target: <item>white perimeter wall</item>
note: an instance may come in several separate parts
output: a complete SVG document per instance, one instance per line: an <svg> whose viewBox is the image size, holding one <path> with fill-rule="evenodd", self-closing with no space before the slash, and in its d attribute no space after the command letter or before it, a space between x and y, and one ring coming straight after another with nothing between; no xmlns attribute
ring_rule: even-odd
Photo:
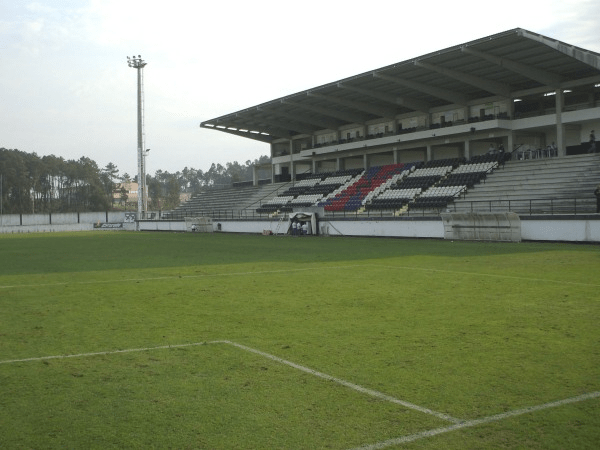
<svg viewBox="0 0 600 450"><path fill-rule="evenodd" d="M97 223L121 223L125 222L125 212L109 212L107 221L107 212L87 212L85 213L79 213L79 218L77 213L30 214L18 214L0 215L0 233L24 233L47 232L72 231L83 231L92 230ZM135 229L135 224L125 224L124 229Z"/></svg>
<svg viewBox="0 0 600 450"><path fill-rule="evenodd" d="M521 220L521 235L523 240L569 241L578 242L600 242L600 216L595 219L567 220Z"/></svg>
<svg viewBox="0 0 600 450"><path fill-rule="evenodd" d="M345 220L320 220L319 225L319 231L321 235L341 236L345 235L354 236L397 237L418 238L444 238L444 228L442 220L405 220L389 221L367 220L363 221ZM521 236L523 240L540 241L600 242L600 214L598 217L575 219L521 220ZM260 234L264 231L278 232L283 233L288 223L283 221L278 231L279 220L271 221L223 221L214 223L214 230L217 231L217 223L221 223L221 231L235 233L256 233ZM172 224L170 229L174 231Z"/></svg>
<svg viewBox="0 0 600 450"><path fill-rule="evenodd" d="M340 236L344 235L359 236L429 238L444 238L444 228L442 220L373 220L360 221L348 220L320 220L319 225L319 232L323 235ZM521 235L523 240L544 241L600 242L600 215L571 219L550 218L546 219L521 219ZM52 224L48 224L48 215L27 215L39 217L37 224L31 216L26 220L23 214L23 225L19 225L19 215L3 215L0 219L0 233L20 233L92 230L95 222L105 223L106 213L80 213L80 223L77 223L77 214L69 217L75 221L67 224L67 214L52 214ZM265 231L284 233L288 221L282 222L278 231L279 220L274 219L270 221L214 221L213 226L216 232L220 223L222 232L235 233L254 233L261 234ZM159 231L186 232L185 221L143 221L138 223L140 231ZM109 213L109 223L124 223L124 213ZM122 229L135 230L135 224L125 223Z"/></svg>
<svg viewBox="0 0 600 450"><path fill-rule="evenodd" d="M363 221L330 221L320 220L319 225L319 231L320 235L342 236L346 235L355 236L400 237L412 237L443 238L445 233L442 220L428 221L379 221L375 220ZM261 234L265 231L269 231L274 234L282 234L287 231L288 222L284 221L280 225L278 220L270 221L216 221L212 224L216 232L221 223L221 231L229 233L256 233ZM149 223L143 222L139 226L149 230Z"/></svg>

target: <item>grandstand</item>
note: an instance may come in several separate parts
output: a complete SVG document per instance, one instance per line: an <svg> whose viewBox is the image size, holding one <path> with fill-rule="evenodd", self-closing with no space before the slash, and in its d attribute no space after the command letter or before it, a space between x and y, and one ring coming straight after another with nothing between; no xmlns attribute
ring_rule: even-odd
<svg viewBox="0 0 600 450"><path fill-rule="evenodd" d="M351 215L358 217L376 215L393 217L438 215L444 212L515 212L519 214L596 214L594 189L600 182L598 154L589 154L591 133L600 127L600 54L522 29L514 29L333 82L200 123L201 127L264 142L270 146L272 169L271 180L254 180L253 186L201 192L167 216L210 215L225 218L271 217L307 207L322 208L322 216Z"/></svg>
<svg viewBox="0 0 600 450"><path fill-rule="evenodd" d="M180 206L171 213L171 217L208 216L219 218L245 218L257 215L271 216L278 213L287 213L299 208L322 206L326 215L347 212L365 215L391 216L437 214L443 211L464 212L487 212L510 211L522 214L592 214L596 212L595 188L600 182L600 154L586 154L557 158L535 159L524 161L505 160L505 155L484 155L467 160L461 158L428 162L374 166L365 171L343 171L312 176L295 183L279 183L258 187L234 188L202 192Z"/></svg>

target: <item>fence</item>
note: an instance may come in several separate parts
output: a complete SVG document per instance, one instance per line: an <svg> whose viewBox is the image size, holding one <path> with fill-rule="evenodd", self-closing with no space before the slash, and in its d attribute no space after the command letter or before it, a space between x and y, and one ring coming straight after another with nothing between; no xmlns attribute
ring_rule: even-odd
<svg viewBox="0 0 600 450"><path fill-rule="evenodd" d="M436 215L446 212L484 212L499 213L514 212L520 215L530 215L591 214L596 213L596 208L590 199L574 198L546 198L542 199L508 200L487 200L464 202L459 205L450 202L446 207L423 209L408 209L400 214L395 210L390 209L357 211L325 211L325 217L334 218L360 219L367 218L420 217ZM183 220L187 217L195 216L202 216L211 217L216 220L257 219L269 219L274 214L264 213L257 213L255 209L247 209L243 210L199 210L175 211L165 214L165 218L172 220ZM291 212L286 209L280 210L280 214Z"/></svg>

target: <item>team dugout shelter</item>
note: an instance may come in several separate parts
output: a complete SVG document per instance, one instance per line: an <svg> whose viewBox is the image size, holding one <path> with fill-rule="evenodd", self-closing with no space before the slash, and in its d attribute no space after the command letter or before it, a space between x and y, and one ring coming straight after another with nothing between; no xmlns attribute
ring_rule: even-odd
<svg viewBox="0 0 600 450"><path fill-rule="evenodd" d="M593 129L600 130L600 54L523 29L517 28L414 58L286 96L203 122L199 126L270 144L273 181L286 181L304 173L330 172L400 163L476 156L501 146L515 157L527 157L522 148L545 148L554 144L558 157L585 152Z"/></svg>

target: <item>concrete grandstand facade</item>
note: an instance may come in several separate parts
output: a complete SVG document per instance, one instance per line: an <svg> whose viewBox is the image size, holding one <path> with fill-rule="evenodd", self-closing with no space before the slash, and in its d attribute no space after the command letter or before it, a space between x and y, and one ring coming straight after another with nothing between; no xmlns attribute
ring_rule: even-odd
<svg viewBox="0 0 600 450"><path fill-rule="evenodd" d="M558 157L585 152L591 131L600 128L600 55L523 29L514 29L320 86L203 122L199 126L269 143L271 148L274 181L293 179L299 174L369 168L380 165L476 156L501 146L515 158L529 158L548 148L554 148Z"/></svg>

